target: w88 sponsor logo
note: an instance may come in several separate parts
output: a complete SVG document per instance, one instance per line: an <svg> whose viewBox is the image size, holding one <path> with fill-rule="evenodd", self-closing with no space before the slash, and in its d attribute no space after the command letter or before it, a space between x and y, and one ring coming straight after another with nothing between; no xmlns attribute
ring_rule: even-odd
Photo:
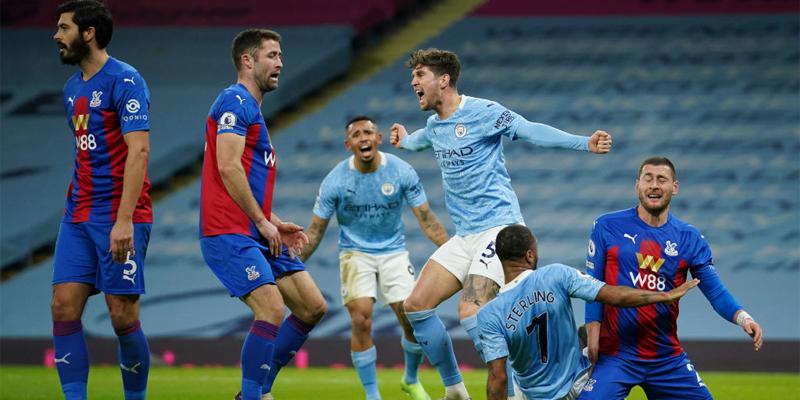
<svg viewBox="0 0 800 400"><path fill-rule="evenodd" d="M96 137L92 134L84 134L79 136L75 136L76 146L79 150L83 151L90 150L94 150L97 146Z"/></svg>
<svg viewBox="0 0 800 400"><path fill-rule="evenodd" d="M658 275L652 274L645 274L639 273L635 275L633 272L629 272L630 278L635 287L652 291L664 291L666 288L666 281L664 277Z"/></svg>

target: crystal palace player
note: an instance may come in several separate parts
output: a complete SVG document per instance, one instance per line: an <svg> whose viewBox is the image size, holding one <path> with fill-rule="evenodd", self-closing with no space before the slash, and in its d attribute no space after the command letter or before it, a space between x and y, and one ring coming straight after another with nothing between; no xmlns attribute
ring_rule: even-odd
<svg viewBox="0 0 800 400"><path fill-rule="evenodd" d="M499 231L496 242L496 250L503 267L506 284L495 299L491 300L478 314L484 356L489 366L487 385L487 400L506 399L507 391L506 358L511 361L517 399L575 399L588 379L589 361L581 353L570 298L578 298L626 307L675 301L699 283L696 279L666 293L641 290L622 286L607 285L573 268L560 264L551 264L537 269L538 254L536 238L529 229L521 225L511 225Z"/></svg>
<svg viewBox="0 0 800 400"><path fill-rule="evenodd" d="M406 64L412 71L411 84L418 98L420 109L436 111L428 119L425 127L409 134L401 124L393 124L390 142L397 147L418 151L431 148L441 169L447 209L456 227L456 235L434 252L425 265L411 294L404 303L408 318L427 357L437 369L444 384L447 399L464 399L468 397L452 348L451 340L441 320L435 314L434 308L463 288L458 307L459 320L480 353L476 313L480 307L493 297L504 282L502 269L494 251L494 238L505 225L523 223L522 215L505 166L502 137L529 142L544 147L558 147L603 154L611 151L612 139L606 131L595 131L590 137L576 136L543 124L531 122L496 102L459 94L456 86L461 67L458 57L450 51L427 49L414 51Z"/></svg>
<svg viewBox="0 0 800 400"><path fill-rule="evenodd" d="M276 157L260 107L264 94L277 88L282 66L281 37L275 32L263 29L250 29L239 33L233 41L232 56L238 75L238 82L222 91L211 107L206 123L206 148L204 158L201 195L201 250L206 262L231 295L239 298L253 311L255 318L241 352L242 378L241 398L255 400L268 397L275 376L305 341L309 332L327 310L321 293L295 254L308 241L300 226L282 221L271 211L276 169ZM284 303L294 312L283 322Z"/></svg>
<svg viewBox="0 0 800 400"><path fill-rule="evenodd" d="M143 269L152 221L152 213L147 172L149 149L149 92L145 81L133 67L108 55L106 48L112 36L113 24L110 13L102 3L90 0L65 2L57 10L57 29L54 38L60 49L61 62L81 68L66 83L62 92L69 126L75 137L75 168L68 192L64 216L60 226L55 253L52 308L55 363L66 399L85 399L89 365L87 347L81 323L81 316L88 297L99 292L104 292L112 325L119 339L119 354L125 399L145 399L150 357L148 344L140 325L138 314L138 297L145 292Z"/></svg>
<svg viewBox="0 0 800 400"><path fill-rule="evenodd" d="M725 288L715 270L709 245L696 228L678 219L669 212L671 197L678 194L677 174L671 161L662 157L651 157L641 164L636 182L639 203L637 207L603 215L595 221L589 244L587 266L591 275L610 284L630 286L652 291L668 291L686 281L689 272L702 283L698 286L720 316L739 325L753 338L755 351L762 347L762 329ZM587 302L586 317L590 358L596 363L591 378L580 399L623 399L634 385L641 385L649 399L711 399L711 394L679 344L677 333L678 302L668 305L661 304L632 308L618 308Z"/></svg>

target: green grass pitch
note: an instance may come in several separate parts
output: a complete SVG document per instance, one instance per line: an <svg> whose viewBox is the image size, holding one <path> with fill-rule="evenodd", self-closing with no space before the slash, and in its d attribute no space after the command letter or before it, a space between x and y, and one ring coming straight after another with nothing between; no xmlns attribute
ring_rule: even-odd
<svg viewBox="0 0 800 400"><path fill-rule="evenodd" d="M208 399L232 399L239 386L239 369L225 367L207 367L185 368L154 367L150 373L148 398L153 400ZM353 369L310 368L303 370L287 367L281 373L273 393L277 400L302 399L330 399L337 400L364 399L363 392ZM725 400L780 399L800 399L800 374L758 373L720 373L706 372L701 374L716 398ZM0 370L0 399L62 399L55 370L39 367L1 365ZM91 369L89 381L89 399L122 399L120 371L116 367L95 367ZM408 399L399 389L399 381L403 371L394 369L379 369L378 376L383 400ZM481 370L464 371L465 381L474 400L485 398L485 372ZM421 371L421 380L433 398L443 395L443 388L435 371L428 369ZM637 388L628 399L645 399L643 393Z"/></svg>

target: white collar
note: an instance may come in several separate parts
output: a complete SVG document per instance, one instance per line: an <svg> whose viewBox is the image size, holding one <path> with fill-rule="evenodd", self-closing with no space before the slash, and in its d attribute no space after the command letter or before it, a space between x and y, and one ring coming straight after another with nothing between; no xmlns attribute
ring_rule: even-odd
<svg viewBox="0 0 800 400"><path fill-rule="evenodd" d="M385 166L387 162L387 158L384 152L378 151L379 156L380 154L381 162L381 166ZM351 169L356 169L355 162L355 156L353 155L349 158L348 162L350 170Z"/></svg>
<svg viewBox="0 0 800 400"><path fill-rule="evenodd" d="M532 271L534 270L526 270L521 273L513 280L502 287L499 291L501 293L508 291L514 288L523 280L529 275L534 272Z"/></svg>
<svg viewBox="0 0 800 400"><path fill-rule="evenodd" d="M463 109L467 100L469 96L461 94L461 100L458 109Z"/></svg>

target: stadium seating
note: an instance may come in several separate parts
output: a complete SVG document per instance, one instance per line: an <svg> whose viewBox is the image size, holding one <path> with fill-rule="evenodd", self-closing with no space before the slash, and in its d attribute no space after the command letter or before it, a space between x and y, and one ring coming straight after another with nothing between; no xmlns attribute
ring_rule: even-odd
<svg viewBox="0 0 800 400"><path fill-rule="evenodd" d="M637 165L650 154L668 155L676 163L682 187L674 202L674 214L698 226L711 243L719 273L726 284L775 339L800 339L798 314L769 312L778 304L800 304L797 283L800 279L800 163L800 131L798 23L795 15L614 18L500 17L476 15L457 23L425 45L455 50L461 57L463 69L459 84L462 94L495 99L530 119L584 135L601 128L614 134L614 153L604 156L538 148L525 143L506 143L507 164L527 223L540 238L541 264L559 261L581 268L593 218L603 213L636 205L634 182ZM195 182L156 205L156 222L147 261L148 294L142 302L142 315L149 335L218 337L246 332L247 310L228 296L203 263L197 240L199 185ZM279 158L275 211L284 219L307 225L319 182L337 162L349 155L342 147L343 123L356 114L374 115L385 133L392 122L406 123L410 130L422 127L427 114L420 112L409 84L409 72L400 61L343 94L321 110L288 127L273 139ZM3 305L31 311L2 314L3 336L49 336L48 315L50 260L3 284L0 294ZM335 223L331 223L325 240L307 265L330 303L331 312L312 335L347 337L349 322L339 297ZM680 331L683 338L742 339L740 331L715 316L699 290L683 300ZM453 230L444 207L439 170L430 151L417 153L391 150L386 139L382 150L397 154L415 166L424 182L429 201L452 234ZM412 261L419 269L434 248L420 232L411 212L404 217ZM83 323L89 333L101 336L112 336L102 302L92 302ZM399 333L389 310L383 309L375 316L376 331ZM457 326L453 301L443 307L446 326ZM458 327L451 332L458 337L464 335ZM268 94L267 103L281 96ZM201 96L204 111L208 96Z"/></svg>

